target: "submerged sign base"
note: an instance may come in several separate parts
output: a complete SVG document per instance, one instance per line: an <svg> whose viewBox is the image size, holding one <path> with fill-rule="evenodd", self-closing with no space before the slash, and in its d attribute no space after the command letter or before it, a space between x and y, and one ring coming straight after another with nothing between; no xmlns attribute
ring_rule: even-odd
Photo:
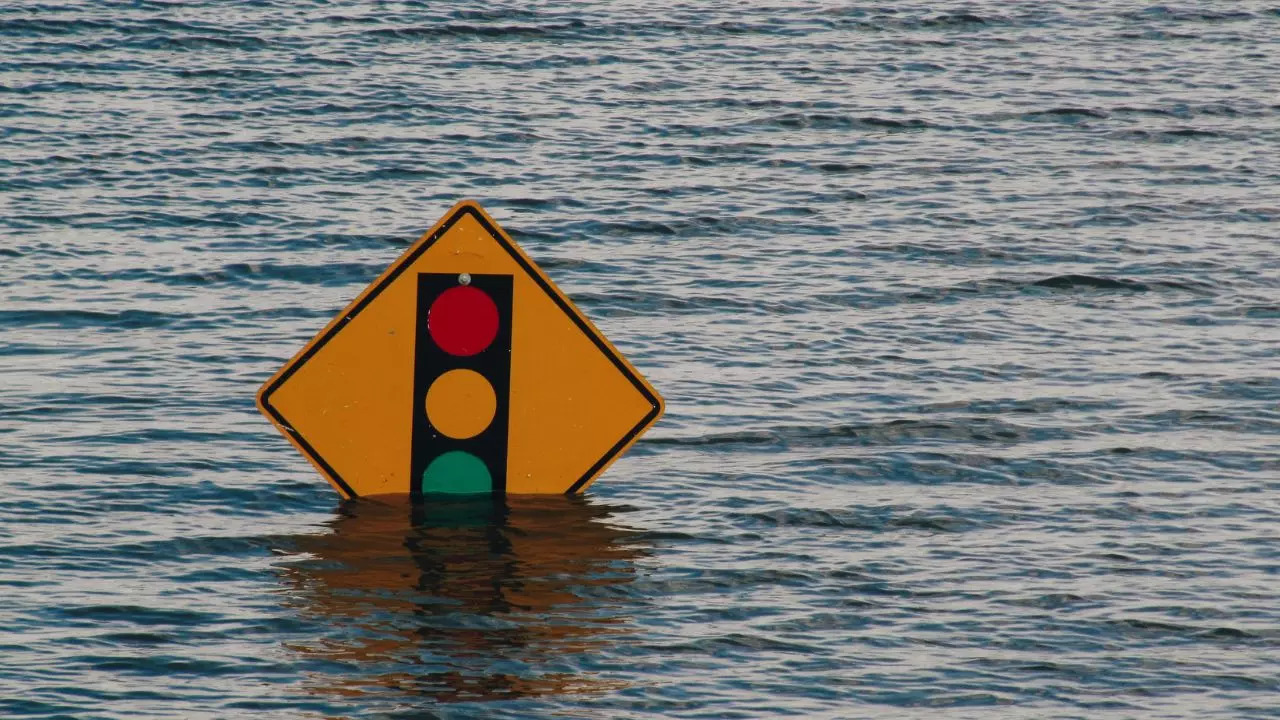
<svg viewBox="0 0 1280 720"><path fill-rule="evenodd" d="M663 399L477 203L466 201L454 207L273 376L258 391L258 407L345 497L385 494L579 493L656 421L663 411Z"/></svg>

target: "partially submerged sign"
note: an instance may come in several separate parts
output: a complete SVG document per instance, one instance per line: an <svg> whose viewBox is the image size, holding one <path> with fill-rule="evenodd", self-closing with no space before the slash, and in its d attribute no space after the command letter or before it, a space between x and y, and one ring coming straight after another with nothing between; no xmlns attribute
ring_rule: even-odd
<svg viewBox="0 0 1280 720"><path fill-rule="evenodd" d="M664 407L659 395L477 203L463 202L453 208L287 363L258 392L258 407L345 497L384 494L565 493L580 492L657 420Z"/></svg>

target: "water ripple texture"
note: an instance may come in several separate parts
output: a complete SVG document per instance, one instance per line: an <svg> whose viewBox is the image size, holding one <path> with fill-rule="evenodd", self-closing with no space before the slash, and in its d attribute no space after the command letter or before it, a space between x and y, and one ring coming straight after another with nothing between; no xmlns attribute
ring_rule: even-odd
<svg viewBox="0 0 1280 720"><path fill-rule="evenodd" d="M1280 22L1275 0L815 3L463 2L36 0L0 5L0 705L3 718L1134 718L1280 718ZM343 503L252 408L255 388L456 200L480 200L666 395L668 416L583 498L513 498L506 506L413 508L393 501Z"/></svg>

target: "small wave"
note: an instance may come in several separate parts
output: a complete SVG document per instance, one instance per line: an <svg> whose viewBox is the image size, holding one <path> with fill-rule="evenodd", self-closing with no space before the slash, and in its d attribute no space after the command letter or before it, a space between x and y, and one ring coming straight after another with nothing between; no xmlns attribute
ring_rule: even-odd
<svg viewBox="0 0 1280 720"><path fill-rule="evenodd" d="M1080 274L1068 274L1047 278L1033 282L1032 286L1067 290L1084 289L1107 290L1125 290L1139 292L1149 291L1151 287L1143 283L1117 278L1102 277Z"/></svg>
<svg viewBox="0 0 1280 720"><path fill-rule="evenodd" d="M90 620L96 622L122 622L138 625L202 625L218 619L216 614L187 609L169 609L128 605L91 605L56 608L53 612L60 617L69 620Z"/></svg>
<svg viewBox="0 0 1280 720"><path fill-rule="evenodd" d="M825 162L817 163L814 167L821 172L831 174L843 174L873 170L876 166L864 163L851 163L831 162Z"/></svg>
<svg viewBox="0 0 1280 720"><path fill-rule="evenodd" d="M872 116L858 117L825 113L808 113L790 112L754 121L750 125L791 129L860 129L898 131L921 130L935 127L928 122L918 119L899 120Z"/></svg>
<svg viewBox="0 0 1280 720"><path fill-rule="evenodd" d="M792 508L750 513L730 513L729 518L739 522L758 523L780 526L796 526L851 529L871 532L896 529L917 530L932 532L963 532L989 524L974 517L968 517L957 512L914 511L904 506L882 506L834 510Z"/></svg>
<svg viewBox="0 0 1280 720"><path fill-rule="evenodd" d="M973 441L1014 442L1028 438L1027 430L994 418L968 418L961 420L944 422L908 419L895 420L882 423L827 425L790 426L688 437L653 438L647 444L697 446L763 445L776 446L827 446L845 444L868 445L894 445L911 440L930 440L961 439Z"/></svg>
<svg viewBox="0 0 1280 720"><path fill-rule="evenodd" d="M1007 604L1028 607L1045 610L1060 610L1066 608L1074 608L1084 605L1096 605L1097 601L1092 601L1084 596L1071 593L1051 593L1047 594L1028 597L1016 598L1004 601Z"/></svg>
<svg viewBox="0 0 1280 720"><path fill-rule="evenodd" d="M125 47L146 50L180 51L212 49L237 50L261 50L267 48L267 41L263 38L252 36L221 36L199 35L177 36L162 35L134 38L120 44Z"/></svg>
<svg viewBox="0 0 1280 720"><path fill-rule="evenodd" d="M1119 15L1124 18L1143 21L1162 20L1177 22L1213 22L1217 23L1239 21L1254 19L1255 15L1246 11L1220 11L1189 9L1179 9L1161 5L1157 5L1138 11L1123 12Z"/></svg>
<svg viewBox="0 0 1280 720"><path fill-rule="evenodd" d="M982 25L987 25L990 21L986 18L970 12L960 12L940 15L920 22L920 27L935 28L951 28Z"/></svg>
<svg viewBox="0 0 1280 720"><path fill-rule="evenodd" d="M109 21L84 18L71 19L37 18L0 18L0 36L30 37L35 36L60 36L75 35L86 32L98 32L117 28L116 24Z"/></svg>
<svg viewBox="0 0 1280 720"><path fill-rule="evenodd" d="M1118 106L1111 111L1116 114L1153 116L1158 117L1170 117L1186 119L1200 116L1233 118L1242 117L1255 117L1273 114L1275 109L1247 99L1234 99L1230 101L1218 101L1199 104L1191 103L1176 103L1165 106Z"/></svg>
<svg viewBox="0 0 1280 720"><path fill-rule="evenodd" d="M1052 118L1072 119L1084 117L1099 119L1105 119L1111 116L1105 110L1077 107L1062 107L1023 113L1022 118L1032 119L1045 117Z"/></svg>
<svg viewBox="0 0 1280 720"><path fill-rule="evenodd" d="M1216 131L1192 128L1181 128L1169 130L1158 130L1136 129L1118 131L1111 134L1113 138L1123 140L1130 140L1164 142L1174 142L1182 140L1215 139L1224 138L1224 133Z"/></svg>
<svg viewBox="0 0 1280 720"><path fill-rule="evenodd" d="M567 23L548 25L484 25L451 23L441 25L371 29L363 32L366 37L405 40L434 39L444 37L471 37L491 39L542 37L571 30L580 30L587 26L583 21L572 21Z"/></svg>
<svg viewBox="0 0 1280 720"><path fill-rule="evenodd" d="M22 95L32 94L74 92L99 93L107 93L130 90L128 86L114 83L68 80L37 82L27 85L5 88L0 91Z"/></svg>
<svg viewBox="0 0 1280 720"><path fill-rule="evenodd" d="M119 330L166 327L190 318L189 314L130 309L117 312L70 309L26 309L22 310L0 310L0 327L55 327L62 328L99 327Z"/></svg>
<svg viewBox="0 0 1280 720"><path fill-rule="evenodd" d="M187 283L208 284L218 283L245 284L251 281L272 280L323 286L343 286L371 281L383 270L383 263L349 263L329 263L321 265L260 263L233 263L211 273L183 274L161 279L166 284L183 284Z"/></svg>
<svg viewBox="0 0 1280 720"><path fill-rule="evenodd" d="M810 657L823 654L811 644L798 642L789 642L756 634L732 633L727 635L665 645L658 648L664 653L684 653L721 655L745 652L760 652L791 653Z"/></svg>

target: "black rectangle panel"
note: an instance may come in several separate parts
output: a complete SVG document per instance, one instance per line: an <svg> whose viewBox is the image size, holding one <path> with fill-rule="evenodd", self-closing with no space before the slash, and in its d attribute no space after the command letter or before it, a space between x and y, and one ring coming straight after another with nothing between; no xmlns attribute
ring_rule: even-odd
<svg viewBox="0 0 1280 720"><path fill-rule="evenodd" d="M493 482L493 493L505 494L509 416L513 283L511 275L475 274L469 275L469 284L487 294L497 306L499 319L496 337L487 348L471 356L454 356L438 347L429 332L429 313L434 301L445 291L463 284L458 273L419 273L418 278L417 311L414 364L413 415L409 491L415 501L423 501L422 476L431 461L445 452L459 450L473 454L486 464ZM492 423L476 436L464 439L449 438L432 426L426 411L426 397L431 385L440 376L453 369L468 369L478 372L492 384L496 397L496 409Z"/></svg>

